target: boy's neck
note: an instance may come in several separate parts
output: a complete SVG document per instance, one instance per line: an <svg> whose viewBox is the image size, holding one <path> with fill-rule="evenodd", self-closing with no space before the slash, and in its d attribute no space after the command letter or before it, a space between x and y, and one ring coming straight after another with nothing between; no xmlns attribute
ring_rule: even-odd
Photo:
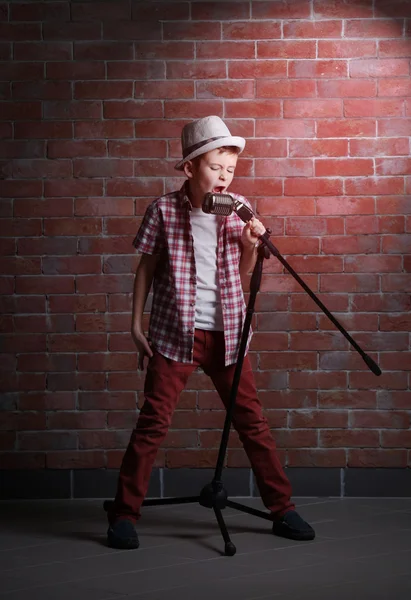
<svg viewBox="0 0 411 600"><path fill-rule="evenodd" d="M187 185L187 194L192 206L195 208L201 208L203 203L204 198L199 194L198 190L193 189L192 182L191 180L188 180Z"/></svg>

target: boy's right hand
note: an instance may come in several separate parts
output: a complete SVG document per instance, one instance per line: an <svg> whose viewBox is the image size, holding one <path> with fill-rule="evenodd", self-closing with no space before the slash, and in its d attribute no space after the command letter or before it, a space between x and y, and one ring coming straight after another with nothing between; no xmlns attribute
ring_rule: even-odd
<svg viewBox="0 0 411 600"><path fill-rule="evenodd" d="M149 340L145 336L141 330L137 328L132 328L131 332L133 340L137 348L138 354L138 370L143 372L144 368L144 359L147 355L150 359L153 355L153 352L151 348Z"/></svg>

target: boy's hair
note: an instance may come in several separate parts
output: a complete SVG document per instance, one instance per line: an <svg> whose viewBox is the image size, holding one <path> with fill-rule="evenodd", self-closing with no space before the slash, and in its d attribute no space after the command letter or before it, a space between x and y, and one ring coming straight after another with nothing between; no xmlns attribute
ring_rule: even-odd
<svg viewBox="0 0 411 600"><path fill-rule="evenodd" d="M240 150L238 147L234 146L222 146L218 148L220 154L221 153L225 153L238 155L240 154ZM197 166L199 162L200 162L204 155L205 154L202 154L192 159L191 160L192 163Z"/></svg>

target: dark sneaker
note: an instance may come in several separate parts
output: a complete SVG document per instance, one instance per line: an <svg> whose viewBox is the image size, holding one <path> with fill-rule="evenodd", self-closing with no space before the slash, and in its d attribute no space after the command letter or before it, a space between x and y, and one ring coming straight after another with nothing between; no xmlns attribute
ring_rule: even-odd
<svg viewBox="0 0 411 600"><path fill-rule="evenodd" d="M281 517L274 518L273 523L272 530L274 534L286 538L300 541L305 540L313 540L315 537L315 532L311 526L305 521L301 517L296 511L292 510L286 513Z"/></svg>
<svg viewBox="0 0 411 600"><path fill-rule="evenodd" d="M135 549L139 547L139 539L133 523L127 519L121 519L110 526L107 532L107 541L109 547L119 549Z"/></svg>

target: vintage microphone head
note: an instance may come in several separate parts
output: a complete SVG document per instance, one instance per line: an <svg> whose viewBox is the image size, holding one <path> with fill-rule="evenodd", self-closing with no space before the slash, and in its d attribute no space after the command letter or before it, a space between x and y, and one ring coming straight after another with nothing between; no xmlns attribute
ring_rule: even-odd
<svg viewBox="0 0 411 600"><path fill-rule="evenodd" d="M202 207L203 212L210 214L215 214L223 216L229 216L233 211L234 206L234 202L233 198L230 194L216 193L207 193L204 198L203 202Z"/></svg>

